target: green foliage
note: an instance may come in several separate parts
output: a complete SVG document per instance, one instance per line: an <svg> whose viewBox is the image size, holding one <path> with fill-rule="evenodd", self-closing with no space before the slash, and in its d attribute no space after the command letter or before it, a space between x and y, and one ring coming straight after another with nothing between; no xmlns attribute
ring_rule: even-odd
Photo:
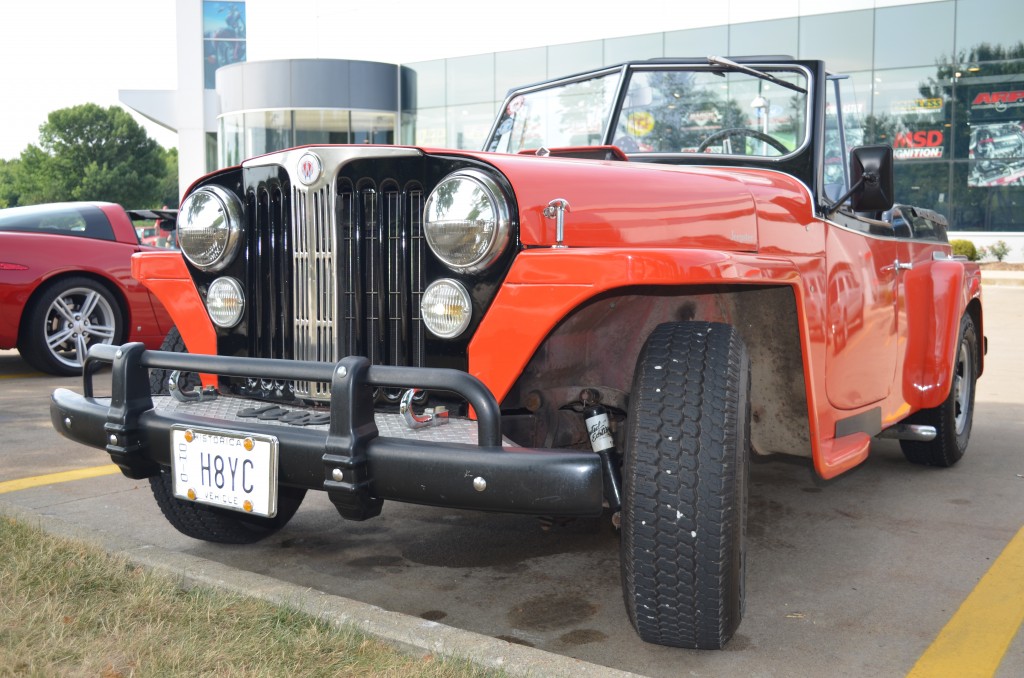
<svg viewBox="0 0 1024 678"><path fill-rule="evenodd" d="M52 111L40 129L39 145L29 145L22 153L10 183L18 205L65 201L110 201L132 208L163 206L169 153L161 148L125 110L116 106L103 108L95 104L85 104ZM0 174L0 199L4 198L4 181ZM175 150L173 163L176 177L177 156Z"/></svg>
<svg viewBox="0 0 1024 678"><path fill-rule="evenodd" d="M1003 240L998 240L997 242L987 247L983 248L985 251L982 257L987 256L993 256L997 261L1002 262L1009 253L1012 248Z"/></svg>
<svg viewBox="0 0 1024 678"><path fill-rule="evenodd" d="M966 258L971 261L977 261L979 257L978 251L974 243L968 240L957 239L949 241L954 255L967 257Z"/></svg>
<svg viewBox="0 0 1024 678"><path fill-rule="evenodd" d="M0 159L0 208L11 207L18 205L18 196L14 186L14 175L18 168L18 160L6 160Z"/></svg>
<svg viewBox="0 0 1024 678"><path fill-rule="evenodd" d="M159 197L156 203L159 207L177 208L180 202L178 176L178 152L176 148L162 150L165 168L163 177L159 181L157 192Z"/></svg>

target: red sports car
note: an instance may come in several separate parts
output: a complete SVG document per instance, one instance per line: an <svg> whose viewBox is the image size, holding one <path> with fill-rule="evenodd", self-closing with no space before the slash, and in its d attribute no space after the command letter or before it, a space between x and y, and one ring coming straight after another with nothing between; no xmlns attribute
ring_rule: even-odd
<svg viewBox="0 0 1024 678"><path fill-rule="evenodd" d="M81 372L82 360L89 346L97 343L121 344L127 341L140 341L156 349L173 324L163 306L140 284L131 277L131 256L136 252L161 249L141 245L132 220L159 218L155 212L127 211L115 203L83 202L18 207L0 210L0 349L17 348L26 361L37 370L59 375L73 375Z"/></svg>

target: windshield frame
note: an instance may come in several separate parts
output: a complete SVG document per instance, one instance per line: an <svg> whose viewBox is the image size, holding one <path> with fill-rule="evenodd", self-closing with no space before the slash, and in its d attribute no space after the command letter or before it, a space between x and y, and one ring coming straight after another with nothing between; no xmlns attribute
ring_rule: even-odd
<svg viewBox="0 0 1024 678"><path fill-rule="evenodd" d="M601 133L601 145L614 145L613 141L625 101L625 90L638 73L681 71L727 74L732 73L745 73L743 69L731 68L726 64L710 62L706 59L653 59L646 61L635 61L576 74L511 90L506 97L488 135L484 150L497 149L499 142L498 129L506 118L509 105L517 97L560 88L576 83L617 74L613 107ZM731 153L699 153L686 151L670 152L632 152L623 150L630 159L636 161L686 164L733 163L777 165L785 164L802 153L812 144L816 122L813 114L818 86L815 71L802 62L779 57L770 57L761 59L735 59L746 68L755 67L770 74L794 73L805 78L807 92L804 96L802 135L793 150L781 155L750 155ZM524 148L514 152L521 153L538 149ZM753 81L757 77L746 73Z"/></svg>

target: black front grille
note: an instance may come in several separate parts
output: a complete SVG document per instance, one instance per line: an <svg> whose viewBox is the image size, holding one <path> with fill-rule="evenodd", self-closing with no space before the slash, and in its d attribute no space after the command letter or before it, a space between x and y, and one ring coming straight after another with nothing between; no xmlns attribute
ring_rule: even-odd
<svg viewBox="0 0 1024 678"><path fill-rule="evenodd" d="M363 355L376 364L423 366L424 362L424 330L418 309L426 282L422 226L423 188L417 180L401 184L390 178L341 176L333 183L311 191L300 188L283 173L260 168L261 181L248 183L247 210L250 222L250 311L249 352L255 356L334 362L347 355ZM298 382L293 387L298 398L329 399L329 384Z"/></svg>

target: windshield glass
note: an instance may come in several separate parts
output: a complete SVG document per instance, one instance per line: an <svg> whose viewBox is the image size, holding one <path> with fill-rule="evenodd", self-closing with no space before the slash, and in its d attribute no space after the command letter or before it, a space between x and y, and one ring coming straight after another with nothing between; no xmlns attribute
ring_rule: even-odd
<svg viewBox="0 0 1024 678"><path fill-rule="evenodd" d="M500 152L517 153L525 149L538 149L542 147L590 146L601 145L611 117L620 71L610 74L518 95L509 100L502 114L494 136L486 150Z"/></svg>
<svg viewBox="0 0 1024 678"><path fill-rule="evenodd" d="M630 74L623 101L613 126L612 143L628 154L703 153L772 157L785 156L802 146L807 135L808 95L744 72L702 68L634 69ZM616 90L617 74L526 93L510 99L488 150L513 153L543 147L602 145ZM807 74L802 70L761 68L764 72L807 91Z"/></svg>

